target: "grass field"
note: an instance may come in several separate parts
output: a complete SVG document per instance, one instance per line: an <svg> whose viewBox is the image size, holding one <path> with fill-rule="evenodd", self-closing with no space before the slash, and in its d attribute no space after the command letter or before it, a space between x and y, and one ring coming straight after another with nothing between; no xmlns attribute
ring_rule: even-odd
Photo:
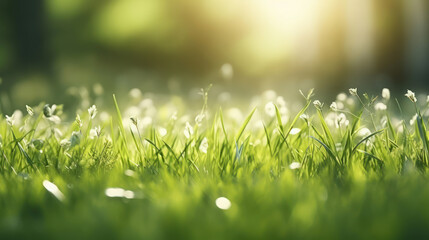
<svg viewBox="0 0 429 240"><path fill-rule="evenodd" d="M429 144L426 127L428 123L428 104L425 99L417 99L412 92L394 98L386 88L378 98L362 94L356 89L338 95L335 102L324 104L314 98L311 90L295 103L287 103L273 91L265 92L244 108L227 107L222 109L217 104L210 104L208 90L201 90L201 108L192 112L181 99L175 98L158 105L156 96L147 99L134 89L130 100L118 101L114 97L109 105L114 111L92 107L79 109L76 115L63 113L61 105L42 104L26 108L27 112L16 111L13 116L0 116L0 239L278 239L409 239L429 237L429 185L427 174L429 163Z"/></svg>

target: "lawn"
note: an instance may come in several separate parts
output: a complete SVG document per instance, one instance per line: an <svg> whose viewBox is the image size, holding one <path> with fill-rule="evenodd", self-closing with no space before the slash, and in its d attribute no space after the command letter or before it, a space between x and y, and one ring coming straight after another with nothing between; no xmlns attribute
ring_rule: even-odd
<svg viewBox="0 0 429 240"><path fill-rule="evenodd" d="M210 102L211 96L208 88L201 91L200 107L194 111L185 100L178 97L160 101L156 96L146 97L134 88L128 99L114 97L102 107L90 104L92 99L83 99L80 107L74 115L67 111L67 106L42 103L37 106L26 106L26 111L15 111L12 116L0 116L0 239L311 239L409 239L429 237L429 183L427 177L429 162L429 144L426 127L428 123L428 102L409 91L404 95L392 96L387 88L378 97L361 94L356 88L338 95L332 104L319 102L311 90L294 102L287 102L273 91L265 92L243 107L235 107L230 101L225 108L216 102Z"/></svg>

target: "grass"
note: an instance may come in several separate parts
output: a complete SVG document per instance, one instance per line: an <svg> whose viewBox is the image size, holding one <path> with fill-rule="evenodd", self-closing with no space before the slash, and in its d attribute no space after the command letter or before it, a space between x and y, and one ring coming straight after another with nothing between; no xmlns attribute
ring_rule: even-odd
<svg viewBox="0 0 429 240"><path fill-rule="evenodd" d="M429 217L429 185L427 177L429 166L429 147L426 128L428 106L407 92L410 101L403 97L404 109L415 109L415 116L406 112L383 91L383 98L374 98L351 89L351 95L340 94L329 109L318 101L314 101L313 92L302 94L301 109L295 109L271 92L262 95L256 107L247 110L247 117L236 108L223 110L208 104L208 90L202 90L203 102L202 111L192 112L175 100L156 108L152 99L135 97L130 101L139 102L138 107L124 106L124 114L117 100L113 95L114 114L98 113L96 107L80 110L74 121L68 122L61 119L75 119L62 111L62 106L44 105L28 107L25 115L17 111L13 116L0 117L0 235L2 239L126 239L137 238L160 239L281 239L289 238L346 239L382 239L427 238Z"/></svg>

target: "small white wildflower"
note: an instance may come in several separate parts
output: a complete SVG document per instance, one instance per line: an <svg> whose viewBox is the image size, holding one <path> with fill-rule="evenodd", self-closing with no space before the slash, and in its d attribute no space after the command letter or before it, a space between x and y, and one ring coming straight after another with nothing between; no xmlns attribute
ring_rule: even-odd
<svg viewBox="0 0 429 240"><path fill-rule="evenodd" d="M109 113L108 113L104 111L102 112L101 112L99 117L102 122L107 122L110 118L110 117Z"/></svg>
<svg viewBox="0 0 429 240"><path fill-rule="evenodd" d="M276 100L276 101L278 105L278 106L283 107L287 106L286 105L286 102L282 96L278 96Z"/></svg>
<svg viewBox="0 0 429 240"><path fill-rule="evenodd" d="M243 115L240 109L236 108L231 108L227 110L227 114L228 118L232 119L233 120L237 123L240 123L242 121L243 117Z"/></svg>
<svg viewBox="0 0 429 240"><path fill-rule="evenodd" d="M48 120L52 123L57 125L61 123L61 120L59 116L55 115L52 115L46 119Z"/></svg>
<svg viewBox="0 0 429 240"><path fill-rule="evenodd" d="M416 103L417 101L416 96L415 98L415 93L410 90L407 90L407 93L404 95L407 97L413 102Z"/></svg>
<svg viewBox="0 0 429 240"><path fill-rule="evenodd" d="M146 110L154 108L154 104L152 99L150 98L145 98L147 99L143 99L139 104L139 107Z"/></svg>
<svg viewBox="0 0 429 240"><path fill-rule="evenodd" d="M357 133L357 135L361 137L365 137L371 134L371 131L367 128L361 128Z"/></svg>
<svg viewBox="0 0 429 240"><path fill-rule="evenodd" d="M90 116L91 119L95 119L93 118L95 117L97 113L97 109L95 105L92 105L88 110L88 112Z"/></svg>
<svg viewBox="0 0 429 240"><path fill-rule="evenodd" d="M141 90L137 88L134 88L130 90L129 95L131 98L135 99L139 99L142 95Z"/></svg>
<svg viewBox="0 0 429 240"><path fill-rule="evenodd" d="M273 117L274 117L276 113L275 104L274 106L273 102L268 102L265 106L265 111L268 116Z"/></svg>
<svg viewBox="0 0 429 240"><path fill-rule="evenodd" d="M34 111L30 106L26 105L26 107L27 113L31 116L35 115L34 114Z"/></svg>
<svg viewBox="0 0 429 240"><path fill-rule="evenodd" d="M385 100L389 100L390 98L390 90L387 88L383 88L382 91L382 96Z"/></svg>
<svg viewBox="0 0 429 240"><path fill-rule="evenodd" d="M313 103L313 104L317 109L321 109L323 106L323 105L319 100L315 100Z"/></svg>
<svg viewBox="0 0 429 240"><path fill-rule="evenodd" d="M5 115L6 121L9 126L13 126L14 124L13 116L11 116Z"/></svg>
<svg viewBox="0 0 429 240"><path fill-rule="evenodd" d="M23 115L21 111L19 110L15 110L11 116L5 115L6 121L8 125L12 126L16 125L17 126L21 124L22 123L22 119Z"/></svg>
<svg viewBox="0 0 429 240"><path fill-rule="evenodd" d="M205 114L203 113L198 114L195 118L195 121L198 126L199 126L201 125L203 120L204 120L205 116Z"/></svg>
<svg viewBox="0 0 429 240"><path fill-rule="evenodd" d="M358 95L357 90L357 88L350 88L349 91L351 95L356 96Z"/></svg>
<svg viewBox="0 0 429 240"><path fill-rule="evenodd" d="M79 114L77 114L76 117L75 121L79 128L81 128L83 125L83 123L81 119Z"/></svg>
<svg viewBox="0 0 429 240"><path fill-rule="evenodd" d="M231 206L231 201L228 199L224 197L220 197L216 199L215 203L218 208L224 210L228 210Z"/></svg>
<svg viewBox="0 0 429 240"><path fill-rule="evenodd" d="M291 135L295 135L299 133L301 130L300 128L292 128L290 132Z"/></svg>
<svg viewBox="0 0 429 240"><path fill-rule="evenodd" d="M339 93L336 98L338 101L346 101L347 99L347 95L343 92L341 93Z"/></svg>
<svg viewBox="0 0 429 240"><path fill-rule="evenodd" d="M348 97L345 102L347 105L353 107L355 104L355 99L351 97Z"/></svg>
<svg viewBox="0 0 429 240"><path fill-rule="evenodd" d="M338 115L336 119L336 127L338 128L342 126L348 126L349 122L346 117L345 114L342 113Z"/></svg>
<svg viewBox="0 0 429 240"><path fill-rule="evenodd" d="M306 114L302 114L301 116L300 114L300 118L305 121L308 121L309 117L310 116Z"/></svg>
<svg viewBox="0 0 429 240"><path fill-rule="evenodd" d="M105 191L105 195L108 197L117 197L121 198L132 199L135 197L135 193L133 191L127 190L120 188L107 188Z"/></svg>
<svg viewBox="0 0 429 240"><path fill-rule="evenodd" d="M160 127L159 126L158 131L161 137L165 137L163 136L167 135L168 132L166 131L168 130L162 127Z"/></svg>
<svg viewBox="0 0 429 240"><path fill-rule="evenodd" d="M188 123L190 122L186 122L185 127L184 134L187 139L189 139L194 133L193 127Z"/></svg>
<svg viewBox="0 0 429 240"><path fill-rule="evenodd" d="M129 107L125 110L125 114L124 115L126 116L139 117L143 114L140 113L142 113L141 108L140 108L136 106L131 106Z"/></svg>
<svg viewBox="0 0 429 240"><path fill-rule="evenodd" d="M378 102L380 103L375 104L374 109L375 107L375 110L379 111L383 111L387 109L387 107L384 103Z"/></svg>
<svg viewBox="0 0 429 240"><path fill-rule="evenodd" d="M64 139L60 141L60 146L65 149L66 149L70 148L71 144L70 140L68 139Z"/></svg>
<svg viewBox="0 0 429 240"><path fill-rule="evenodd" d="M135 172L133 171L134 170L128 169L124 171L124 173L126 176L133 177L135 174Z"/></svg>
<svg viewBox="0 0 429 240"><path fill-rule="evenodd" d="M338 111L338 107L336 102L332 102L330 106L330 109L334 111Z"/></svg>
<svg viewBox="0 0 429 240"><path fill-rule="evenodd" d="M101 127L99 126L97 126L95 127L90 130L89 137L90 139L94 139L94 138L102 136L101 135Z"/></svg>
<svg viewBox="0 0 429 240"><path fill-rule="evenodd" d="M301 163L297 162L292 162L289 166L289 168L293 170L298 169L301 167Z"/></svg>
<svg viewBox="0 0 429 240"><path fill-rule="evenodd" d="M204 137L204 138L201 142L199 148L199 150L206 154L207 154L208 145L208 141L206 137Z"/></svg>
<svg viewBox="0 0 429 240"><path fill-rule="evenodd" d="M153 123L153 121L152 117L148 116L144 117L141 121L141 124L143 128L145 128L149 126Z"/></svg>

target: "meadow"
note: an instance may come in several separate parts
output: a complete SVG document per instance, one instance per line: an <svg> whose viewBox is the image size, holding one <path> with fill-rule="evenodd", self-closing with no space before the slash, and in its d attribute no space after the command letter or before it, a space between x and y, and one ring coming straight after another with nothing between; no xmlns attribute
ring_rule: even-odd
<svg viewBox="0 0 429 240"><path fill-rule="evenodd" d="M306 92L294 102L289 102L272 90L253 98L245 106L234 106L229 95L211 96L208 88L201 90L197 108L180 97L160 99L155 95L146 95L134 88L126 99L113 97L101 106L87 96L83 96L75 113L66 112L67 106L44 103L0 116L0 239L268 239L404 239L429 237L429 186L427 175L429 164L429 144L427 128L429 112L429 98L417 96L411 91L392 97L388 89L383 89L379 96L371 96L353 88L344 93L340 93L332 103L323 103L316 99L313 91Z"/></svg>

